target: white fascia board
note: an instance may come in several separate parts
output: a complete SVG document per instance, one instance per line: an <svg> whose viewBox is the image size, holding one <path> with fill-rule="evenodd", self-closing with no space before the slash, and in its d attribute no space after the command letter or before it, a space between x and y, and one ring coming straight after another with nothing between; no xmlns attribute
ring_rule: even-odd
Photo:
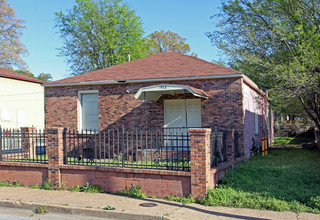
<svg viewBox="0 0 320 220"><path fill-rule="evenodd" d="M247 84L250 86L259 93L261 94L259 95L266 96L266 94L254 83L256 82L253 82L250 78L245 75L243 75L243 77Z"/></svg>
<svg viewBox="0 0 320 220"><path fill-rule="evenodd" d="M209 97L203 96L201 95L196 93L186 85L176 84L156 84L158 85L154 85L145 87L141 87L135 95L135 98L138 99L144 99L143 93L150 93L149 96L152 94L152 98L147 99L150 100L156 100L161 96L161 92L165 92L163 93L164 95L166 91L167 92L174 91L187 91L193 95L198 97L207 98Z"/></svg>
<svg viewBox="0 0 320 220"><path fill-rule="evenodd" d="M42 85L42 86L47 87L53 87L72 86L91 85L95 85L116 84L122 84L135 83L156 82L163 82L163 81L167 82L174 81L186 80L207 79L217 79L236 78L240 78L244 77L244 74L240 73L238 74L218 75L195 76L185 77L166 78L162 78L142 79L138 79L120 80L116 80L96 81L83 82L67 83L47 84Z"/></svg>

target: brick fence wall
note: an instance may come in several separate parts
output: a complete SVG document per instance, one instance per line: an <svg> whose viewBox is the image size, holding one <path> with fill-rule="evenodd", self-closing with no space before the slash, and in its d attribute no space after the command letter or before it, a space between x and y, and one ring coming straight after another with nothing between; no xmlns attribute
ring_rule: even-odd
<svg viewBox="0 0 320 220"><path fill-rule="evenodd" d="M41 184L47 180L56 187L65 187L69 188L76 185L83 185L87 182L94 185L100 185L106 192L114 192L138 185L142 187L141 191L149 196L165 197L168 196L187 196L191 194L194 198L202 197L206 195L207 190L214 187L216 175L210 167L210 139L211 129L189 129L191 150L190 156L191 160L190 172L184 171L161 170L151 169L140 169L115 167L67 165L63 163L64 156L62 134L63 128L47 128L47 143L46 143L48 159L48 164L9 162L0 161L0 181L8 181L13 182L17 181L22 184L27 185ZM29 148L32 145L28 144Z"/></svg>

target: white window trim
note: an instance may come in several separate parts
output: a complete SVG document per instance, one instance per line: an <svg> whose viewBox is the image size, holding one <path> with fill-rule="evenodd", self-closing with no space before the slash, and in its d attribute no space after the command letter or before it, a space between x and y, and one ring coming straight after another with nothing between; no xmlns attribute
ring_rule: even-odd
<svg viewBox="0 0 320 220"><path fill-rule="evenodd" d="M98 92L98 90L81 90L79 91L78 92L77 108L78 112L78 132L82 132L83 129L82 124L82 110L81 99L83 94L95 94L99 95ZM98 99L99 101L99 97L98 95Z"/></svg>

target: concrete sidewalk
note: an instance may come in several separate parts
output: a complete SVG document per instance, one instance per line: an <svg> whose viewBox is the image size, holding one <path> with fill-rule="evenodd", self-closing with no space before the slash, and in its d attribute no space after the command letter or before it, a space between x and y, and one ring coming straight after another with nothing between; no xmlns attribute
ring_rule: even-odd
<svg viewBox="0 0 320 220"><path fill-rule="evenodd" d="M0 206L4 207L21 208L34 210L41 205L45 205L49 212L54 212L73 215L77 215L119 219L193 219L256 219L260 220L267 219L301 219L320 220L320 215L316 214L304 213L297 214L292 212L280 212L233 208L221 207L208 207L197 204L193 204L183 205L179 203L158 199L137 199L109 194L98 194L63 191L55 191L25 188L21 187L0 187ZM115 210L103 210L107 205L115 207Z"/></svg>

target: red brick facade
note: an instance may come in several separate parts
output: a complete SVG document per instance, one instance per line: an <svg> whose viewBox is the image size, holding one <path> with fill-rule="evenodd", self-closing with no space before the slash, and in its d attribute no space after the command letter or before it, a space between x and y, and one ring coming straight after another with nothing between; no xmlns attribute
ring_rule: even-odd
<svg viewBox="0 0 320 220"><path fill-rule="evenodd" d="M150 127L161 127L164 123L164 111L163 100L168 99L185 98L182 96L173 96L167 95L162 97L156 102L148 101L145 106L143 101L135 99L134 94L142 87L163 83L166 82L159 82L155 83L107 84L109 85L82 86L52 87L46 87L45 95L46 103L46 127L65 127L71 129L78 129L78 91L87 90L98 90L99 112L99 129L103 130L107 128L117 128L123 126L127 128L143 127L147 117L147 125ZM175 81L169 83L187 85L204 90L208 95L209 99L202 99L201 104L201 109L202 127L214 129L216 127L229 129L233 129L239 132L239 148L242 149L244 141L243 137L244 127L244 123L242 105L242 91L240 78L232 79L214 79L181 81ZM195 98L189 94L187 98Z"/></svg>
<svg viewBox="0 0 320 220"><path fill-rule="evenodd" d="M0 181L3 182L18 182L21 184L29 186L34 185L36 184L41 185L45 182L48 177L48 165L46 164L27 163L7 162L0 162Z"/></svg>

